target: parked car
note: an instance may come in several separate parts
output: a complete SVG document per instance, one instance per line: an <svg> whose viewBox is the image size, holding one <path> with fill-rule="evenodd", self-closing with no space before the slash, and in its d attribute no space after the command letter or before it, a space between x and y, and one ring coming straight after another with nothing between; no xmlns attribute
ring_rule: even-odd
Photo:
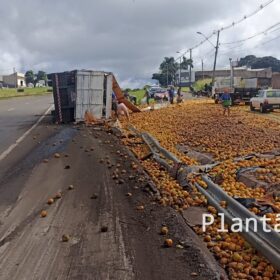
<svg viewBox="0 0 280 280"><path fill-rule="evenodd" d="M250 107L251 111L254 111L255 109L259 109L261 113L265 113L266 111L275 109L280 108L280 89L270 89L266 90L261 90L259 91L257 96L250 99Z"/></svg>
<svg viewBox="0 0 280 280"><path fill-rule="evenodd" d="M155 87L151 87L149 90L150 96L152 98L154 98L155 93L164 93L166 90L160 87L156 86L153 86Z"/></svg>
<svg viewBox="0 0 280 280"><path fill-rule="evenodd" d="M168 92L166 90L162 90L164 91L154 93L154 94L153 98L157 101L168 101Z"/></svg>

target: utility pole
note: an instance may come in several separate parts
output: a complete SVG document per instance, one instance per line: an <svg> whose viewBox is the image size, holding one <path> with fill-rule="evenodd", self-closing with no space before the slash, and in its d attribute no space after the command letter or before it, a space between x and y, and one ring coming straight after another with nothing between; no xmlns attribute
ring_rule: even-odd
<svg viewBox="0 0 280 280"><path fill-rule="evenodd" d="M189 70L189 82L191 86L191 76L192 72L191 67L192 69L191 65L189 65L190 69ZM192 49L190 49L190 61L192 65Z"/></svg>
<svg viewBox="0 0 280 280"><path fill-rule="evenodd" d="M212 87L214 87L215 77L216 65L218 52L219 44L219 40L220 30L218 30L217 33L217 41L215 49L216 49L215 52L214 64L213 68L212 81Z"/></svg>
<svg viewBox="0 0 280 280"><path fill-rule="evenodd" d="M233 86L233 69L232 58L229 58L230 64L230 87L232 90Z"/></svg>
<svg viewBox="0 0 280 280"><path fill-rule="evenodd" d="M168 64L166 65L167 69L167 87L169 83L168 74Z"/></svg>
<svg viewBox="0 0 280 280"><path fill-rule="evenodd" d="M202 65L201 63L202 66L202 78L204 81L204 63L202 58L201 61Z"/></svg>
<svg viewBox="0 0 280 280"><path fill-rule="evenodd" d="M180 55L180 60L179 73L179 86L181 86L181 57Z"/></svg>
<svg viewBox="0 0 280 280"><path fill-rule="evenodd" d="M180 55L179 59L180 57L179 71L179 87L181 83L181 65L182 61L181 63L182 56L180 51L175 52ZM176 78L176 82L177 84L177 80Z"/></svg>

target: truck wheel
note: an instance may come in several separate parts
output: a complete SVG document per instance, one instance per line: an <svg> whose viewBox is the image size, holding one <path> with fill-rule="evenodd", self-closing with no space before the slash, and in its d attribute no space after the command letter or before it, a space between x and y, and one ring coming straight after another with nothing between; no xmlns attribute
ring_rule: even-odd
<svg viewBox="0 0 280 280"><path fill-rule="evenodd" d="M260 106L260 112L262 113L266 113L266 109L264 107L262 103Z"/></svg>
<svg viewBox="0 0 280 280"><path fill-rule="evenodd" d="M250 103L250 109L251 111L255 111L255 106L254 108L251 102Z"/></svg>

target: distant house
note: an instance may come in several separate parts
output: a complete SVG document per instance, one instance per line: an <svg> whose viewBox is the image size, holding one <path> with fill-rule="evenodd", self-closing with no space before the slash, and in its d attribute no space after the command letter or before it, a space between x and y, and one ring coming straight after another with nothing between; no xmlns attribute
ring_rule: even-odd
<svg viewBox="0 0 280 280"><path fill-rule="evenodd" d="M272 88L276 89L280 89L280 72L275 72L274 74L273 72L272 79Z"/></svg>
<svg viewBox="0 0 280 280"><path fill-rule="evenodd" d="M3 75L3 85L4 87L17 88L26 87L25 75L22 73L16 72L10 75Z"/></svg>
<svg viewBox="0 0 280 280"><path fill-rule="evenodd" d="M241 83L248 84L257 84L258 87L269 86L271 86L272 82L272 70L269 66L269 68L257 69L253 69L245 67L235 67L234 70L233 74L235 79L240 81ZM225 69L221 70L216 70L215 72L216 80L223 79L221 78L226 78L230 79L231 70L229 69ZM199 80L203 78L212 78L213 71L211 70L209 71L196 71L195 74L195 81Z"/></svg>
<svg viewBox="0 0 280 280"><path fill-rule="evenodd" d="M182 71L178 70L175 75L176 84L180 86L190 86L194 81L195 83L195 73L193 70L191 73L191 80L190 78L190 74L189 70L182 69L180 70ZM181 75L181 79L180 77Z"/></svg>
<svg viewBox="0 0 280 280"><path fill-rule="evenodd" d="M44 80L40 80L36 83L36 87L43 87L47 86L46 81Z"/></svg>

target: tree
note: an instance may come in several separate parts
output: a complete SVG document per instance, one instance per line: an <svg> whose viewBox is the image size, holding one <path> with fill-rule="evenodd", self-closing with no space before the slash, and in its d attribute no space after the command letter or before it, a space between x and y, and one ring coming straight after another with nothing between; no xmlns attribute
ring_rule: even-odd
<svg viewBox="0 0 280 280"><path fill-rule="evenodd" d="M25 73L25 77L26 83L27 85L31 83L32 84L35 86L36 84L36 78L34 72L31 70L30 70Z"/></svg>
<svg viewBox="0 0 280 280"><path fill-rule="evenodd" d="M159 84L164 86L167 85L167 79L165 75L161 73L155 73L152 75L152 79L157 80L158 80Z"/></svg>
<svg viewBox="0 0 280 280"><path fill-rule="evenodd" d="M189 66L192 68L193 68L193 60L191 59L187 59L184 55L181 63L181 69L188 70Z"/></svg>
<svg viewBox="0 0 280 280"><path fill-rule="evenodd" d="M253 55L249 55L242 58L241 58L238 64L238 66L245 66L253 68L251 69L266 68L271 67L273 72L280 72L280 60L277 59L277 58L270 56L263 57L259 57L259 58Z"/></svg>
<svg viewBox="0 0 280 280"><path fill-rule="evenodd" d="M36 82L38 82L42 80L43 82L44 80L46 84L47 82L47 76L46 72L42 71L38 71L36 79Z"/></svg>
<svg viewBox="0 0 280 280"><path fill-rule="evenodd" d="M160 72L161 73L154 73L152 77L152 79L154 79L158 80L161 85L166 86L169 84L174 84L175 82L175 77L176 73L179 68L179 64L175 61L174 57L165 57L159 68Z"/></svg>

